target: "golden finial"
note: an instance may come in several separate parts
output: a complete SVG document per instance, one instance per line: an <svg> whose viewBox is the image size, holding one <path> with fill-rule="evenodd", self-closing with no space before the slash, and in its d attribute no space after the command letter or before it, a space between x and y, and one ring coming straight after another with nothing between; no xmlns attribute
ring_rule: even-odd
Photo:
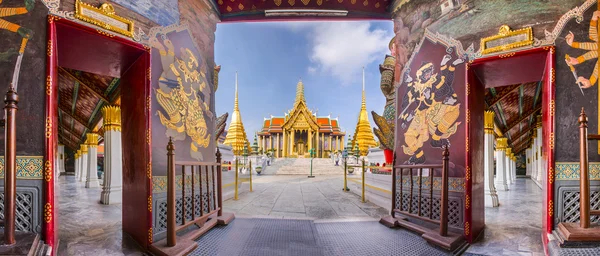
<svg viewBox="0 0 600 256"><path fill-rule="evenodd" d="M378 145L374 138L373 132L369 121L366 106L365 81L365 77L364 68L363 66L362 95L362 99L358 122L355 131L352 145L354 148L354 143L358 142L361 156L366 156L369 148Z"/></svg>
<svg viewBox="0 0 600 256"><path fill-rule="evenodd" d="M238 97L238 84L237 73L236 71L235 87L235 91L234 110L232 114L230 125L228 130L226 138L223 144L231 146L235 155L240 155L243 151L244 145L249 145L245 131L242 121L241 115L239 110Z"/></svg>
<svg viewBox="0 0 600 256"><path fill-rule="evenodd" d="M296 97L295 101L295 105L299 103L300 102L306 102L305 100L304 91L304 87L301 77L297 85Z"/></svg>

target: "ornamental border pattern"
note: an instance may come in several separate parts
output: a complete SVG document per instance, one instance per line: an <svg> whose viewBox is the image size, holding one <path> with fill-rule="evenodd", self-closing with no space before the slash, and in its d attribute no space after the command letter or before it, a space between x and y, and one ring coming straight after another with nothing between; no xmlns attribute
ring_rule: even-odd
<svg viewBox="0 0 600 256"><path fill-rule="evenodd" d="M448 180L448 187L449 191L454 192L458 192L465 193L465 178L449 177ZM441 177L434 177L433 189L437 191L441 190ZM410 176L404 176L402 184L403 186L403 190L410 190ZM425 190L429 190L430 186L430 177L423 177L422 188ZM419 189L419 176L413 176L413 189ZM399 181L399 174L396 181ZM400 188L397 184L398 190Z"/></svg>
<svg viewBox="0 0 600 256"><path fill-rule="evenodd" d="M43 179L43 162L44 156L16 156L17 172L17 179ZM5 162L4 160L4 156L0 156L0 178L4 178L4 166Z"/></svg>
<svg viewBox="0 0 600 256"><path fill-rule="evenodd" d="M580 167L579 162L555 162L555 181L568 180L580 180ZM589 174L590 180L600 180L600 162L589 162Z"/></svg>
<svg viewBox="0 0 600 256"><path fill-rule="evenodd" d="M167 176L154 176L153 174L152 179L152 192L153 194L158 193L162 193L167 192ZM176 186L177 186L176 190L181 190L182 188L182 182L181 175L176 175ZM191 183L191 175L186 175L186 188L190 189ZM200 180L198 175L194 175L195 184L199 184ZM202 182L206 182L206 177L204 173L203 172L202 178ZM212 181L212 177L210 175L208 180ZM201 184L205 185L205 183Z"/></svg>

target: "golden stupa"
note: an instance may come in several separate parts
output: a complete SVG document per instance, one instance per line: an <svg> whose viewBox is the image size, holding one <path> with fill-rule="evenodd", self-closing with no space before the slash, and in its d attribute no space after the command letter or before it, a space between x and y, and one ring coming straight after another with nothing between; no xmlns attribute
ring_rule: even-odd
<svg viewBox="0 0 600 256"><path fill-rule="evenodd" d="M243 125L238 103L238 84L237 73L236 71L235 89L235 93L234 108L231 119L230 125L225 139L223 144L231 146L233 151L234 155L242 155L245 145L249 149L249 142Z"/></svg>
<svg viewBox="0 0 600 256"><path fill-rule="evenodd" d="M377 142L375 141L371 126L368 117L366 106L365 83L364 70L363 66L363 78L362 99L361 108L357 124L354 135L352 141L352 147L355 148L357 142L360 152L360 156L367 156L369 148L377 146Z"/></svg>

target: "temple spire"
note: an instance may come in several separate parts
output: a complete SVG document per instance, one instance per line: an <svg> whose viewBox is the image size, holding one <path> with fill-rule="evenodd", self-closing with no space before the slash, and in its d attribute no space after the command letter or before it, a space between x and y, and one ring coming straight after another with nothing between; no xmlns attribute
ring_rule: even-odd
<svg viewBox="0 0 600 256"><path fill-rule="evenodd" d="M364 67L363 66L362 89L362 98L358 121L355 130L354 137L352 141L352 147L355 147L355 144L358 143L360 151L361 156L366 156L370 147L376 146L376 142L370 124L366 107L365 79Z"/></svg>
<svg viewBox="0 0 600 256"><path fill-rule="evenodd" d="M234 107L234 111L239 111L238 96L238 75L236 70L235 77L235 92Z"/></svg>
<svg viewBox="0 0 600 256"><path fill-rule="evenodd" d="M225 140L223 144L231 146L235 155L241 155L245 146L249 147L250 146L242 121L241 115L239 110L238 95L238 82L237 73L236 71L235 86L235 90L234 109L232 114L231 121Z"/></svg>
<svg viewBox="0 0 600 256"><path fill-rule="evenodd" d="M304 93L304 86L302 82L302 79L300 78L298 83L297 86L295 104L293 105L299 104L297 103L302 102L306 103Z"/></svg>

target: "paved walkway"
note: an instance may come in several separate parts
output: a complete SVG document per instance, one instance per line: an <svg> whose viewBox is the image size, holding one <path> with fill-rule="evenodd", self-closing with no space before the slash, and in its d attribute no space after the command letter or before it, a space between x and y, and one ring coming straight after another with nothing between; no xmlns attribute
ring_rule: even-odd
<svg viewBox="0 0 600 256"><path fill-rule="evenodd" d="M278 218L342 219L377 219L390 213L385 209L369 202L363 204L360 197L353 193L342 191L343 175L329 176L319 176L309 179L306 175L264 176L254 176L253 185L253 192L244 192L239 195L239 200L230 199L224 202L224 210L233 212L238 216L242 217L246 216Z"/></svg>
<svg viewBox="0 0 600 256"><path fill-rule="evenodd" d="M482 240L470 246L467 252L476 254L489 255L545 255L541 238L542 227L541 223L542 219L542 202L543 198L542 191L533 181L528 178L516 179L516 184L511 185L508 191L498 191L500 206L495 208L490 206L485 208L485 215L486 229Z"/></svg>

